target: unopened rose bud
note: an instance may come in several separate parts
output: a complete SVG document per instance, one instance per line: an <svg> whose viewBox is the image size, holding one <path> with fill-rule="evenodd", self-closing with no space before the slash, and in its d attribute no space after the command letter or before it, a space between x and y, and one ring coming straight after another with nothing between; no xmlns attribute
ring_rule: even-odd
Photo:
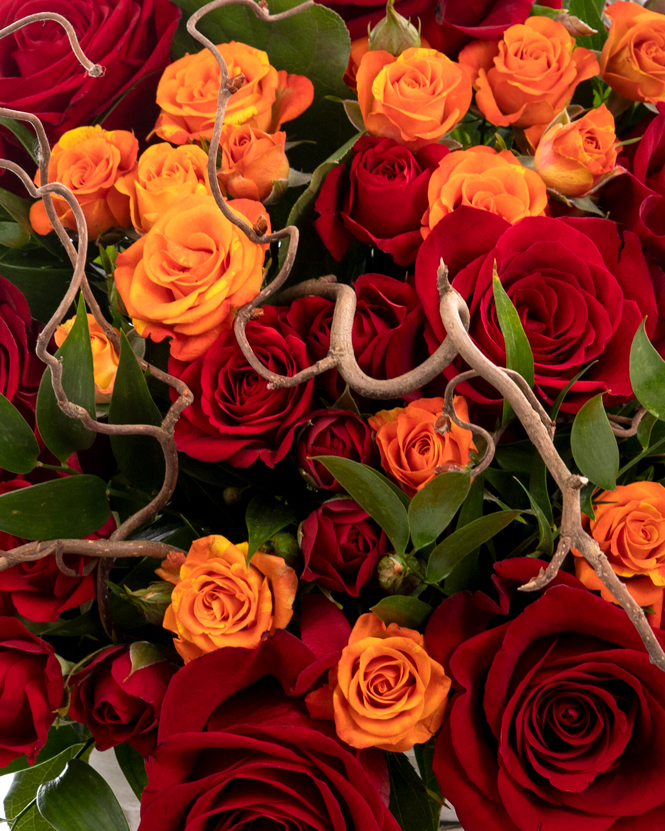
<svg viewBox="0 0 665 831"><path fill-rule="evenodd" d="M586 23L575 16L570 14L566 11L556 16L554 19L562 24L573 37L583 37L590 36L597 34L597 30L592 28Z"/></svg>
<svg viewBox="0 0 665 831"><path fill-rule="evenodd" d="M386 7L386 15L369 34L369 50L383 50L396 57L409 48L421 48L421 40L419 31L405 18L394 10L394 0L388 0Z"/></svg>
<svg viewBox="0 0 665 831"><path fill-rule="evenodd" d="M219 183L231 197L263 201L271 195L276 182L283 182L288 179L290 166L284 150L286 135L283 131L270 134L246 125L239 127L230 125L222 132L221 157L221 167L218 173Z"/></svg>
<svg viewBox="0 0 665 831"><path fill-rule="evenodd" d="M280 532L272 537L273 552L276 556L280 556L285 560L286 564L294 569L300 565L301 553L297 540L293 535L287 532Z"/></svg>
<svg viewBox="0 0 665 831"><path fill-rule="evenodd" d="M388 593L394 595L409 595L422 581L420 576L411 569L402 558L394 554L383 556L377 565L377 574L379 585Z"/></svg>
<svg viewBox="0 0 665 831"><path fill-rule="evenodd" d="M171 602L171 596L174 586L171 582L160 581L152 583L146 588L132 591L124 587L116 587L116 592L124 599L140 610L147 622L158 626L162 625L165 613Z"/></svg>
<svg viewBox="0 0 665 831"><path fill-rule="evenodd" d="M226 505L229 506L236 504L241 500L243 492L248 488L228 487L223 490L222 497Z"/></svg>

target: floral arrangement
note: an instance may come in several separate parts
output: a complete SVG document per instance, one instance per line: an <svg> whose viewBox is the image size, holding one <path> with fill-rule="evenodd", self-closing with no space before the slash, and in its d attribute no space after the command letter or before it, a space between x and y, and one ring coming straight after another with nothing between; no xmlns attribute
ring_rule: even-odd
<svg viewBox="0 0 665 831"><path fill-rule="evenodd" d="M437 831L442 806L452 804L465 831L639 831L660 828L665 818L660 732L665 730L665 10L661 0L433 3L429 0L295 5L287 0L79 0L10 0L0 8L0 611L0 775L13 775L2 814L13 831L123 831L128 823L107 781L88 762L92 749L111 750L141 805L141 831Z"/></svg>

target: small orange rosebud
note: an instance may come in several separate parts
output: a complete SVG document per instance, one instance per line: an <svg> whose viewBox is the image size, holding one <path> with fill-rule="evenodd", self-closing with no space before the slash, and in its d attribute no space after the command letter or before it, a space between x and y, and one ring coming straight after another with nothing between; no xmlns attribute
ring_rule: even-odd
<svg viewBox="0 0 665 831"><path fill-rule="evenodd" d="M88 313L87 317L92 349L95 386L95 399L97 403L108 403L111 399L119 361L119 354L116 349L92 314ZM77 319L73 317L57 327L54 336L57 347L62 346Z"/></svg>
<svg viewBox="0 0 665 831"><path fill-rule="evenodd" d="M271 195L276 182L288 179L290 166L284 150L286 138L284 131L271 134L245 125L240 127L227 126L223 129L221 148L222 153L221 168L218 172L219 183L229 195L235 198L244 198L263 201Z"/></svg>

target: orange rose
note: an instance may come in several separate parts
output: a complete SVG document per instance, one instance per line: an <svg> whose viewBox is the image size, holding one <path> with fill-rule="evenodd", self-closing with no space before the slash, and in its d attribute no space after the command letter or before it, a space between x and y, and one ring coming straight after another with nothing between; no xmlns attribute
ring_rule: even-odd
<svg viewBox="0 0 665 831"><path fill-rule="evenodd" d="M655 104L665 101L665 16L661 13L647 10L632 2L616 2L604 11L612 23L601 54L600 67L603 80L619 94L632 101L649 102Z"/></svg>
<svg viewBox="0 0 665 831"><path fill-rule="evenodd" d="M569 197L581 197L615 169L617 154L614 117L603 103L599 108L591 110L588 114L572 122L555 124L544 133L536 150L534 162L536 171L548 186Z"/></svg>
<svg viewBox="0 0 665 831"><path fill-rule="evenodd" d="M108 403L111 399L119 361L119 353L114 346L108 339L102 328L97 322L92 314L87 314L88 325L91 341L95 387L95 399L97 403ZM57 327L54 336L57 347L62 346L77 319L73 317Z"/></svg>
<svg viewBox="0 0 665 831"><path fill-rule="evenodd" d="M524 24L513 25L505 31L501 40L485 41L474 41L463 49L458 61L468 71L476 90L476 104L488 120L495 125L525 127L550 123L559 112L567 105L579 83L599 73L599 64L593 52L585 48L575 48L575 40L561 23L545 17L529 17Z"/></svg>
<svg viewBox="0 0 665 831"><path fill-rule="evenodd" d="M422 233L425 238L443 217L462 205L472 206L499 215L512 224L527 216L541 216L545 214L548 202L546 186L538 174L522 165L509 150L498 152L487 146L476 146L466 150L455 151L444 157L430 179L428 190L429 209L424 213Z"/></svg>
<svg viewBox="0 0 665 831"><path fill-rule="evenodd" d="M224 217L212 196L200 193L188 197L162 214L147 234L118 256L115 277L117 289L138 332L157 341L171 336L171 355L179 360L191 361L203 355L222 330L231 326L234 310L253 299L261 288L264 248L250 241L241 230ZM237 200L232 204L234 212L253 223L266 212L261 204L247 200Z"/></svg>
<svg viewBox="0 0 665 831"><path fill-rule="evenodd" d="M594 497L595 521L583 516L583 523L607 557L614 572L623 578L630 593L641 606L651 606L658 612L662 610L665 581L665 488L657 482L643 481L617 487L616 491L605 491ZM577 576L590 590L598 590L605 599L617 603L614 598L597 577L593 569L576 549L572 549L576 557L575 561Z"/></svg>
<svg viewBox="0 0 665 831"><path fill-rule="evenodd" d="M116 189L129 197L132 225L141 233L146 233L155 223L161 214L191 194L211 194L207 171L207 154L200 148L191 144L175 148L167 143L162 143L150 147L141 155L135 168L116 182Z"/></svg>
<svg viewBox="0 0 665 831"><path fill-rule="evenodd" d="M372 747L395 752L409 751L414 745L426 742L437 732L442 723L451 682L444 672L443 667L428 655L422 634L391 622L387 627L373 612L359 616L338 663L329 675L329 687L308 696L307 702L316 718L324 715L323 698L331 693L336 732L343 741L358 749Z"/></svg>
<svg viewBox="0 0 665 831"><path fill-rule="evenodd" d="M95 239L111 227L127 227L130 223L129 199L116 188L118 179L135 167L139 141L130 133L122 130L107 131L98 126L82 127L66 132L53 148L49 168L49 182L60 182L68 187L76 197L83 211L90 238ZM32 204L30 211L30 222L37 233L44 235L53 230L42 200ZM54 196L53 200L58 216L65 227L76 231L76 224L73 213L64 199ZM40 185L40 175L38 170L35 176L35 184Z"/></svg>
<svg viewBox="0 0 665 831"><path fill-rule="evenodd" d="M266 53L245 44L234 41L217 45L227 64L230 80L242 74L245 80L240 88L228 101L225 116L225 123L237 126L244 124L269 132L277 131L282 123L300 115L313 102L313 85L305 76L290 75L271 66ZM183 57L167 67L159 82L156 99L161 111L155 126L155 132L162 138L175 144L211 137L217 110L217 102L221 79L219 67L213 56L206 48L197 53Z"/></svg>
<svg viewBox="0 0 665 831"><path fill-rule="evenodd" d="M472 91L468 76L459 65L434 49L409 48L396 58L384 50L367 51L362 57L356 78L359 102L366 129L370 135L389 137L415 151L428 144L435 143L451 130L466 113L471 103Z"/></svg>
<svg viewBox="0 0 665 831"><path fill-rule="evenodd" d="M346 70L343 79L344 83L353 91L357 91L356 77L362 58L369 49L369 36L364 36L351 41L351 48ZM420 39L420 48L429 49L430 45L428 40L421 36Z"/></svg>
<svg viewBox="0 0 665 831"><path fill-rule="evenodd" d="M247 542L236 546L220 535L213 535L194 541L180 570L163 623L164 627L178 634L173 644L186 663L204 654L226 646L252 648L257 647L263 636L286 627L290 620L298 582L295 571L280 557L256 552L246 566Z"/></svg>
<svg viewBox="0 0 665 831"><path fill-rule="evenodd" d="M262 201L271 195L275 182L288 179L290 165L285 153L286 134L282 131L271 134L244 125L240 127L226 126L223 131L221 148L222 154L221 168L218 172L219 183L229 195L236 198L244 198Z"/></svg>
<svg viewBox="0 0 665 831"><path fill-rule="evenodd" d="M380 411L369 419L369 424L375 432L384 470L393 477L407 494L412 496L436 476L435 467L451 463L463 467L468 464L471 450L475 450L472 432L461 428L451 422L448 430L443 436L434 429L441 414L444 401L443 397L411 401L406 408L398 408L388 411ZM454 401L455 411L461 420L468 421L468 411L466 400L461 396L455 396Z"/></svg>

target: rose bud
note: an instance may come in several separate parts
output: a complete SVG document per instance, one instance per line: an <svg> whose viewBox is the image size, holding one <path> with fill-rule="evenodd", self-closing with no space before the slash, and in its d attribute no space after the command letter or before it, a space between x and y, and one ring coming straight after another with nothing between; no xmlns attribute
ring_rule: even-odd
<svg viewBox="0 0 665 831"><path fill-rule="evenodd" d="M110 403L119 361L119 353L116 349L92 314L87 314L93 358L93 366L95 385L95 399L97 403ZM73 326L76 318L72 317L57 327L54 337L58 347L62 346Z"/></svg>
<svg viewBox="0 0 665 831"><path fill-rule="evenodd" d="M415 572L396 553L382 557L377 566L377 574L379 585L390 595L410 595L418 585L423 584L420 576Z"/></svg>
<svg viewBox="0 0 665 831"><path fill-rule="evenodd" d="M143 615L147 622L158 626L162 626L166 611L171 602L171 596L174 584L164 581L150 583L147 588L132 591L126 588L110 584L114 593L136 607Z"/></svg>
<svg viewBox="0 0 665 831"><path fill-rule="evenodd" d="M388 0L386 7L386 15L370 32L368 42L369 50L384 50L396 57L409 48L420 48L422 44L419 32L405 17L395 11L394 0Z"/></svg>
<svg viewBox="0 0 665 831"><path fill-rule="evenodd" d="M534 159L535 169L547 186L566 196L573 197L583 196L615 169L617 156L616 139L613 116L605 105L601 105L581 118L567 124L556 123L545 132L538 145Z"/></svg>
<svg viewBox="0 0 665 831"><path fill-rule="evenodd" d="M288 179L289 171L289 163L285 153L286 132L270 134L247 125L236 127L230 125L223 130L221 148L222 158L218 178L221 186L230 197L254 199L261 202L270 196L274 187Z"/></svg>

